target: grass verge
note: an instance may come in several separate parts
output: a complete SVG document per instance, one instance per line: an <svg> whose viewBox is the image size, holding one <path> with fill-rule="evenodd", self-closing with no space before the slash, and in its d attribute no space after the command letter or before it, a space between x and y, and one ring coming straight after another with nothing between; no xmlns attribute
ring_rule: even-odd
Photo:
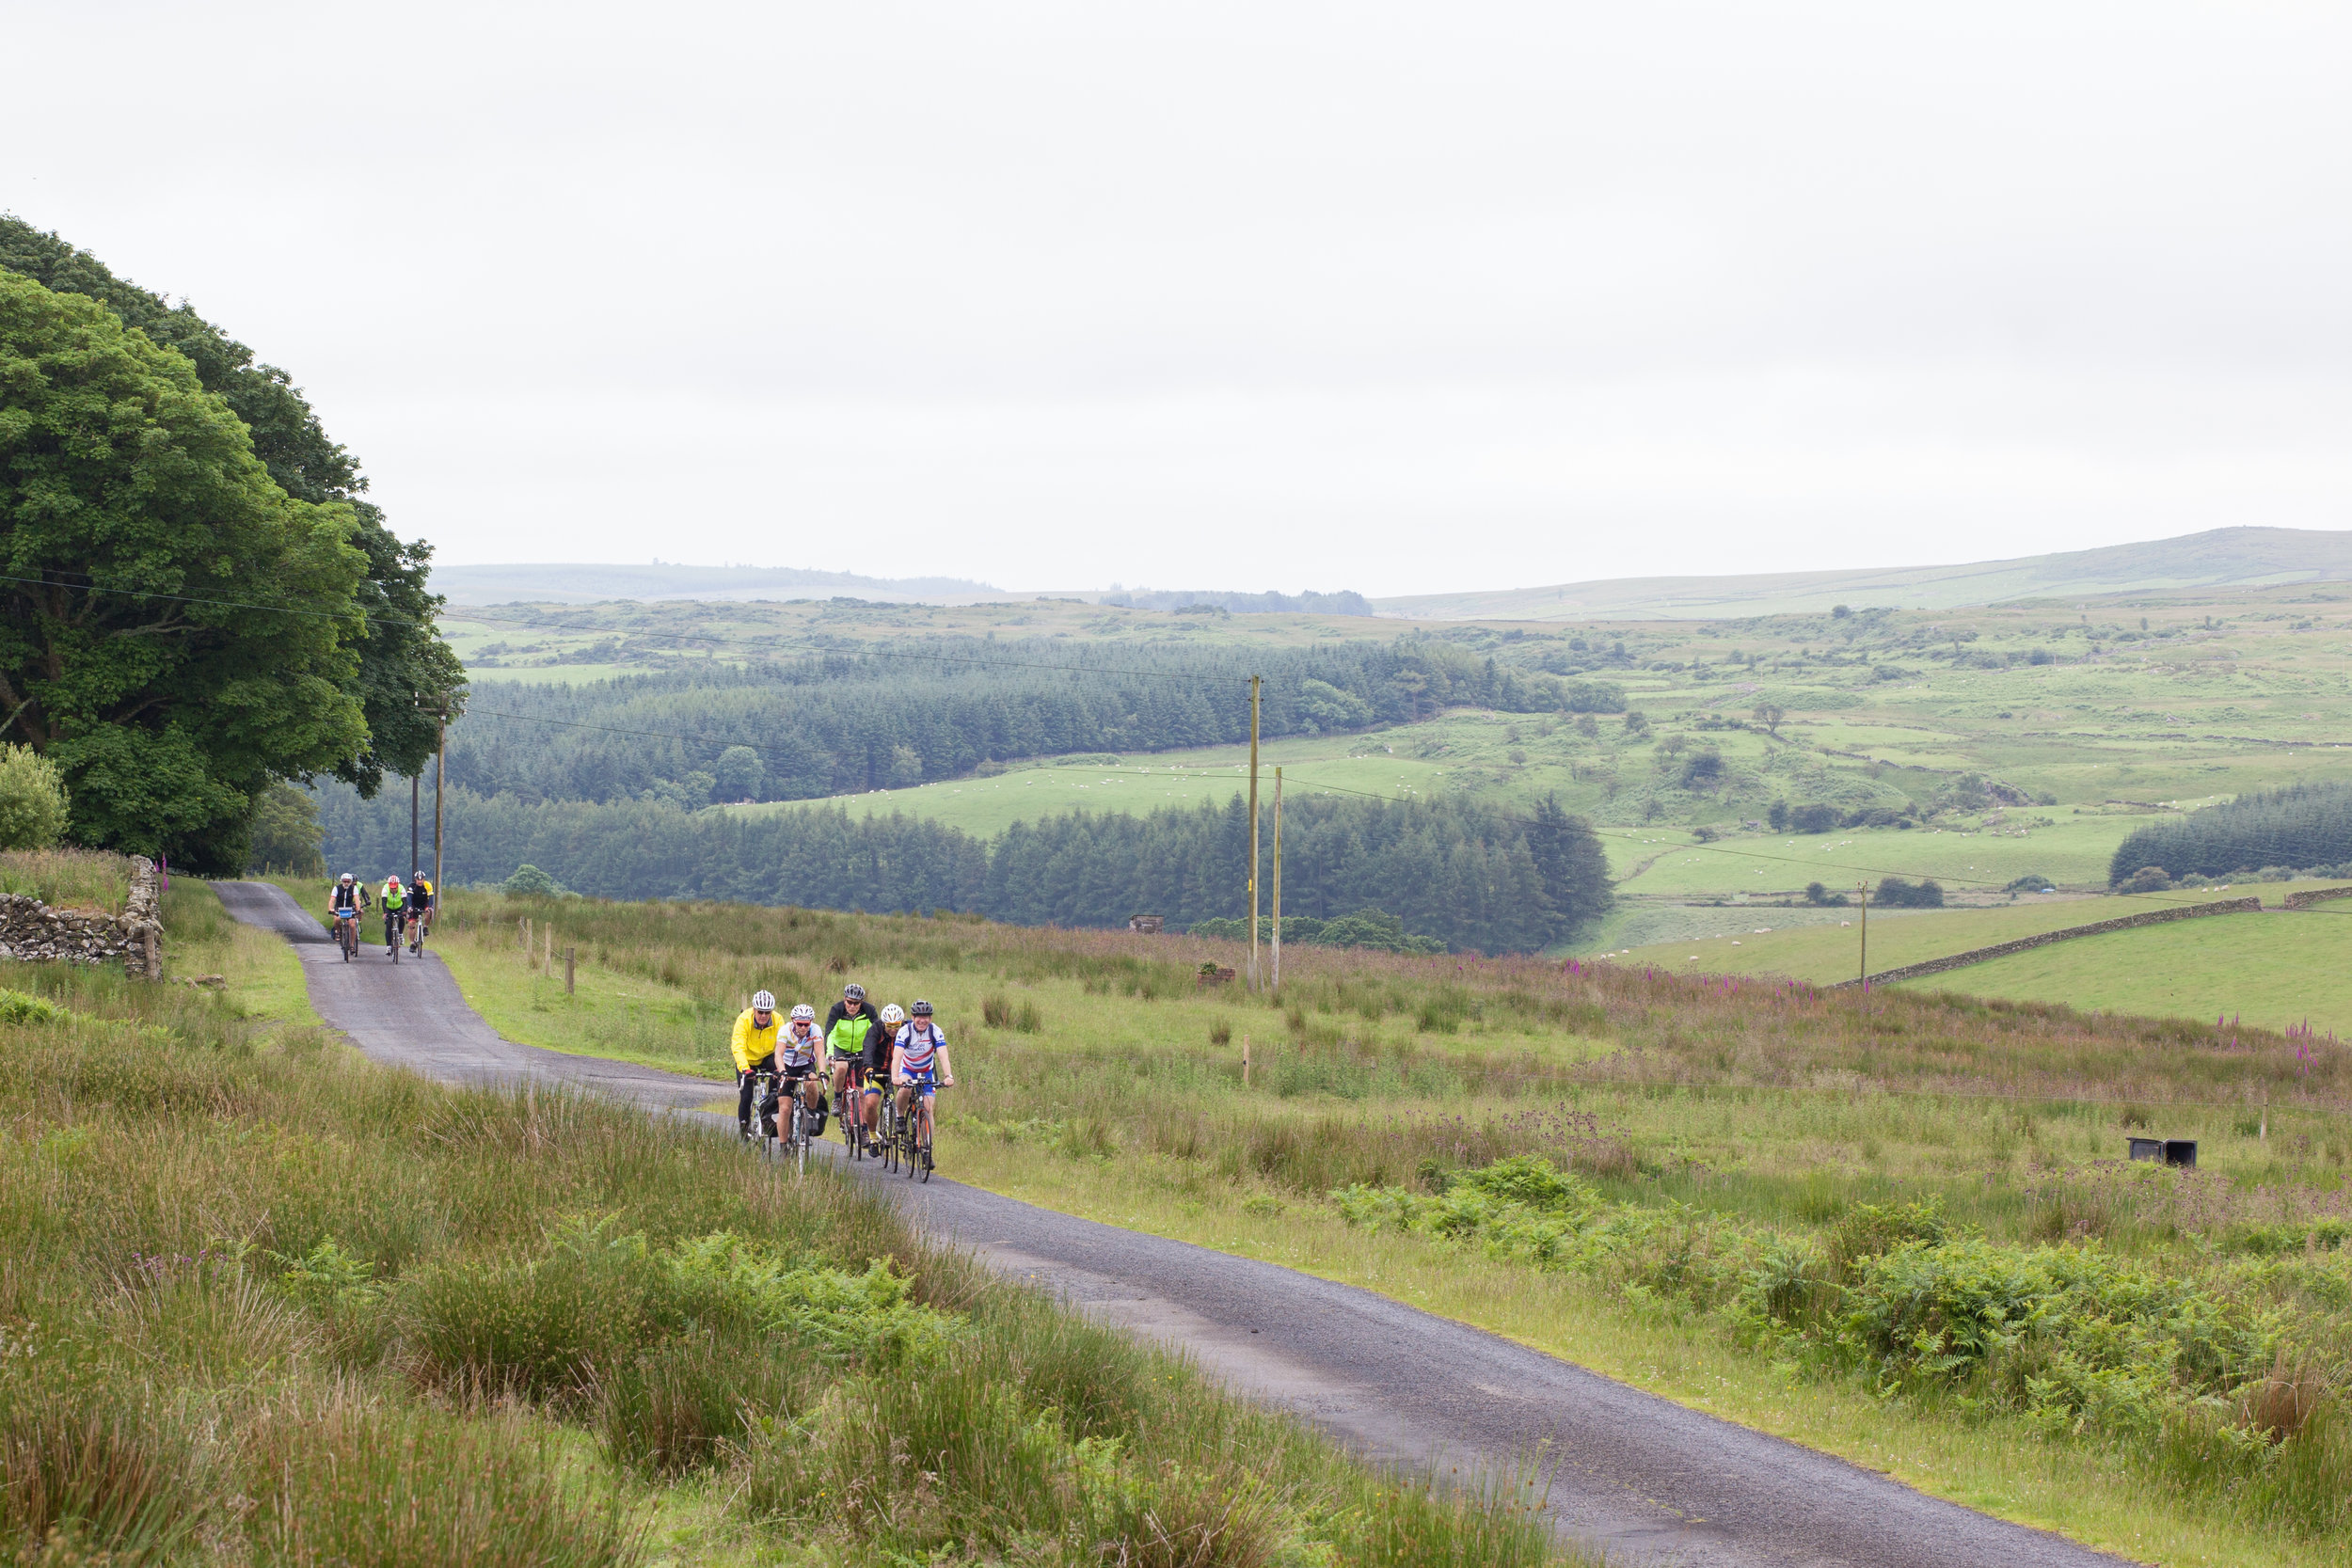
<svg viewBox="0 0 2352 1568"><path fill-rule="evenodd" d="M0 1024L0 1557L18 1561L559 1564L943 1561L1538 1564L1552 1555L1541 1524L1508 1502L1429 1491L1357 1466L1299 1427L1221 1396L1174 1358L1084 1323L913 1242L890 1210L827 1176L791 1182L722 1141L582 1098L446 1089L361 1061L326 1036L222 997L86 968L40 965L12 976L40 998Z"/></svg>

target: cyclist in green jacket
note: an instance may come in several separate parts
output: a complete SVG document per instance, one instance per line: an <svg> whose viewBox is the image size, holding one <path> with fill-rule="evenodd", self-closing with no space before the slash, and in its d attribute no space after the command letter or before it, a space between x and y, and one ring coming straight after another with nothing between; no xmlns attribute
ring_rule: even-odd
<svg viewBox="0 0 2352 1568"><path fill-rule="evenodd" d="M845 986L842 998L829 1011L823 1031L836 1110L846 1122L863 1129L869 1145L873 1139L872 1130L879 1099L866 1099L865 1078L872 1041L879 1034L879 1026L869 1008L865 987L854 983Z"/></svg>

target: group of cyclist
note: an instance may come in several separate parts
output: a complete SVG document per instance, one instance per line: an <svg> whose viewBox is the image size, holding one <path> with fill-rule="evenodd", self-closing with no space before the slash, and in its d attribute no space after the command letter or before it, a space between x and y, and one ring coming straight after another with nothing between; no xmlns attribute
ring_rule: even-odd
<svg viewBox="0 0 2352 1568"><path fill-rule="evenodd" d="M435 885L421 871L416 871L405 884L395 873L387 877L379 890L387 956L396 956L400 943L406 939L413 952L421 952L422 942L429 932L437 899ZM341 939L342 922L351 921L354 933L351 946L357 948L357 930L362 917L376 906L366 887L349 871L342 874L329 893L329 916Z"/></svg>
<svg viewBox="0 0 2352 1568"><path fill-rule="evenodd" d="M922 1146L928 1150L933 1098L938 1088L955 1086L946 1041L930 1001L916 1000L908 1010L892 1004L874 1008L863 985L848 984L819 1029L813 1006L800 1003L780 1020L772 993L760 990L734 1023L730 1044L739 1082L738 1132L747 1139L755 1137L755 1111L765 1125L788 1096L797 1095L815 1118L814 1135L820 1136L829 1112L850 1121L869 1152L881 1153L880 1109L885 1087L891 1091L898 1117L915 1117ZM753 1104L764 1074L771 1086L763 1102Z"/></svg>

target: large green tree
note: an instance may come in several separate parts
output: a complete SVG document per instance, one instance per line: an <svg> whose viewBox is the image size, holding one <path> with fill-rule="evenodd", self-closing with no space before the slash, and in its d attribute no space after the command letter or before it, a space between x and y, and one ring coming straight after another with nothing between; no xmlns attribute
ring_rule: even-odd
<svg viewBox="0 0 2352 1568"><path fill-rule="evenodd" d="M437 740L436 721L416 704L417 695L453 692L464 681L463 666L434 627L442 600L427 588L430 546L398 540L365 493L369 485L357 458L330 437L285 371L256 362L254 353L183 303L176 305L115 275L95 257L13 217L0 214L0 268L28 277L52 290L95 299L157 343L176 350L189 359L203 388L218 395L250 432L254 452L278 485L298 501L346 504L355 522L350 541L364 556L364 574L357 594L367 626L350 685L367 718L366 744L327 769L372 797L385 777L415 773L431 759Z"/></svg>
<svg viewBox="0 0 2352 1568"><path fill-rule="evenodd" d="M170 856L198 869L242 870L253 799L275 779L342 769L369 742L356 679L367 621L357 595L369 566L350 507L292 498L256 456L247 428L223 399L205 390L187 357L154 342L99 302L0 270L0 734L31 745L60 767L72 794L72 836L87 843Z"/></svg>

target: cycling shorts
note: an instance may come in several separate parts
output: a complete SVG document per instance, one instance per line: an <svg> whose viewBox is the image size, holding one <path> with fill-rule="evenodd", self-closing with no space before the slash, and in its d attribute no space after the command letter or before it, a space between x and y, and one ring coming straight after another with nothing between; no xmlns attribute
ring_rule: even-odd
<svg viewBox="0 0 2352 1568"><path fill-rule="evenodd" d="M938 1085L936 1071L926 1071L919 1073L909 1073L902 1086L913 1087L924 1098L935 1097Z"/></svg>
<svg viewBox="0 0 2352 1568"><path fill-rule="evenodd" d="M780 1064L775 1070L776 1076L784 1082L800 1082L823 1077L820 1065L814 1062L800 1066Z"/></svg>

